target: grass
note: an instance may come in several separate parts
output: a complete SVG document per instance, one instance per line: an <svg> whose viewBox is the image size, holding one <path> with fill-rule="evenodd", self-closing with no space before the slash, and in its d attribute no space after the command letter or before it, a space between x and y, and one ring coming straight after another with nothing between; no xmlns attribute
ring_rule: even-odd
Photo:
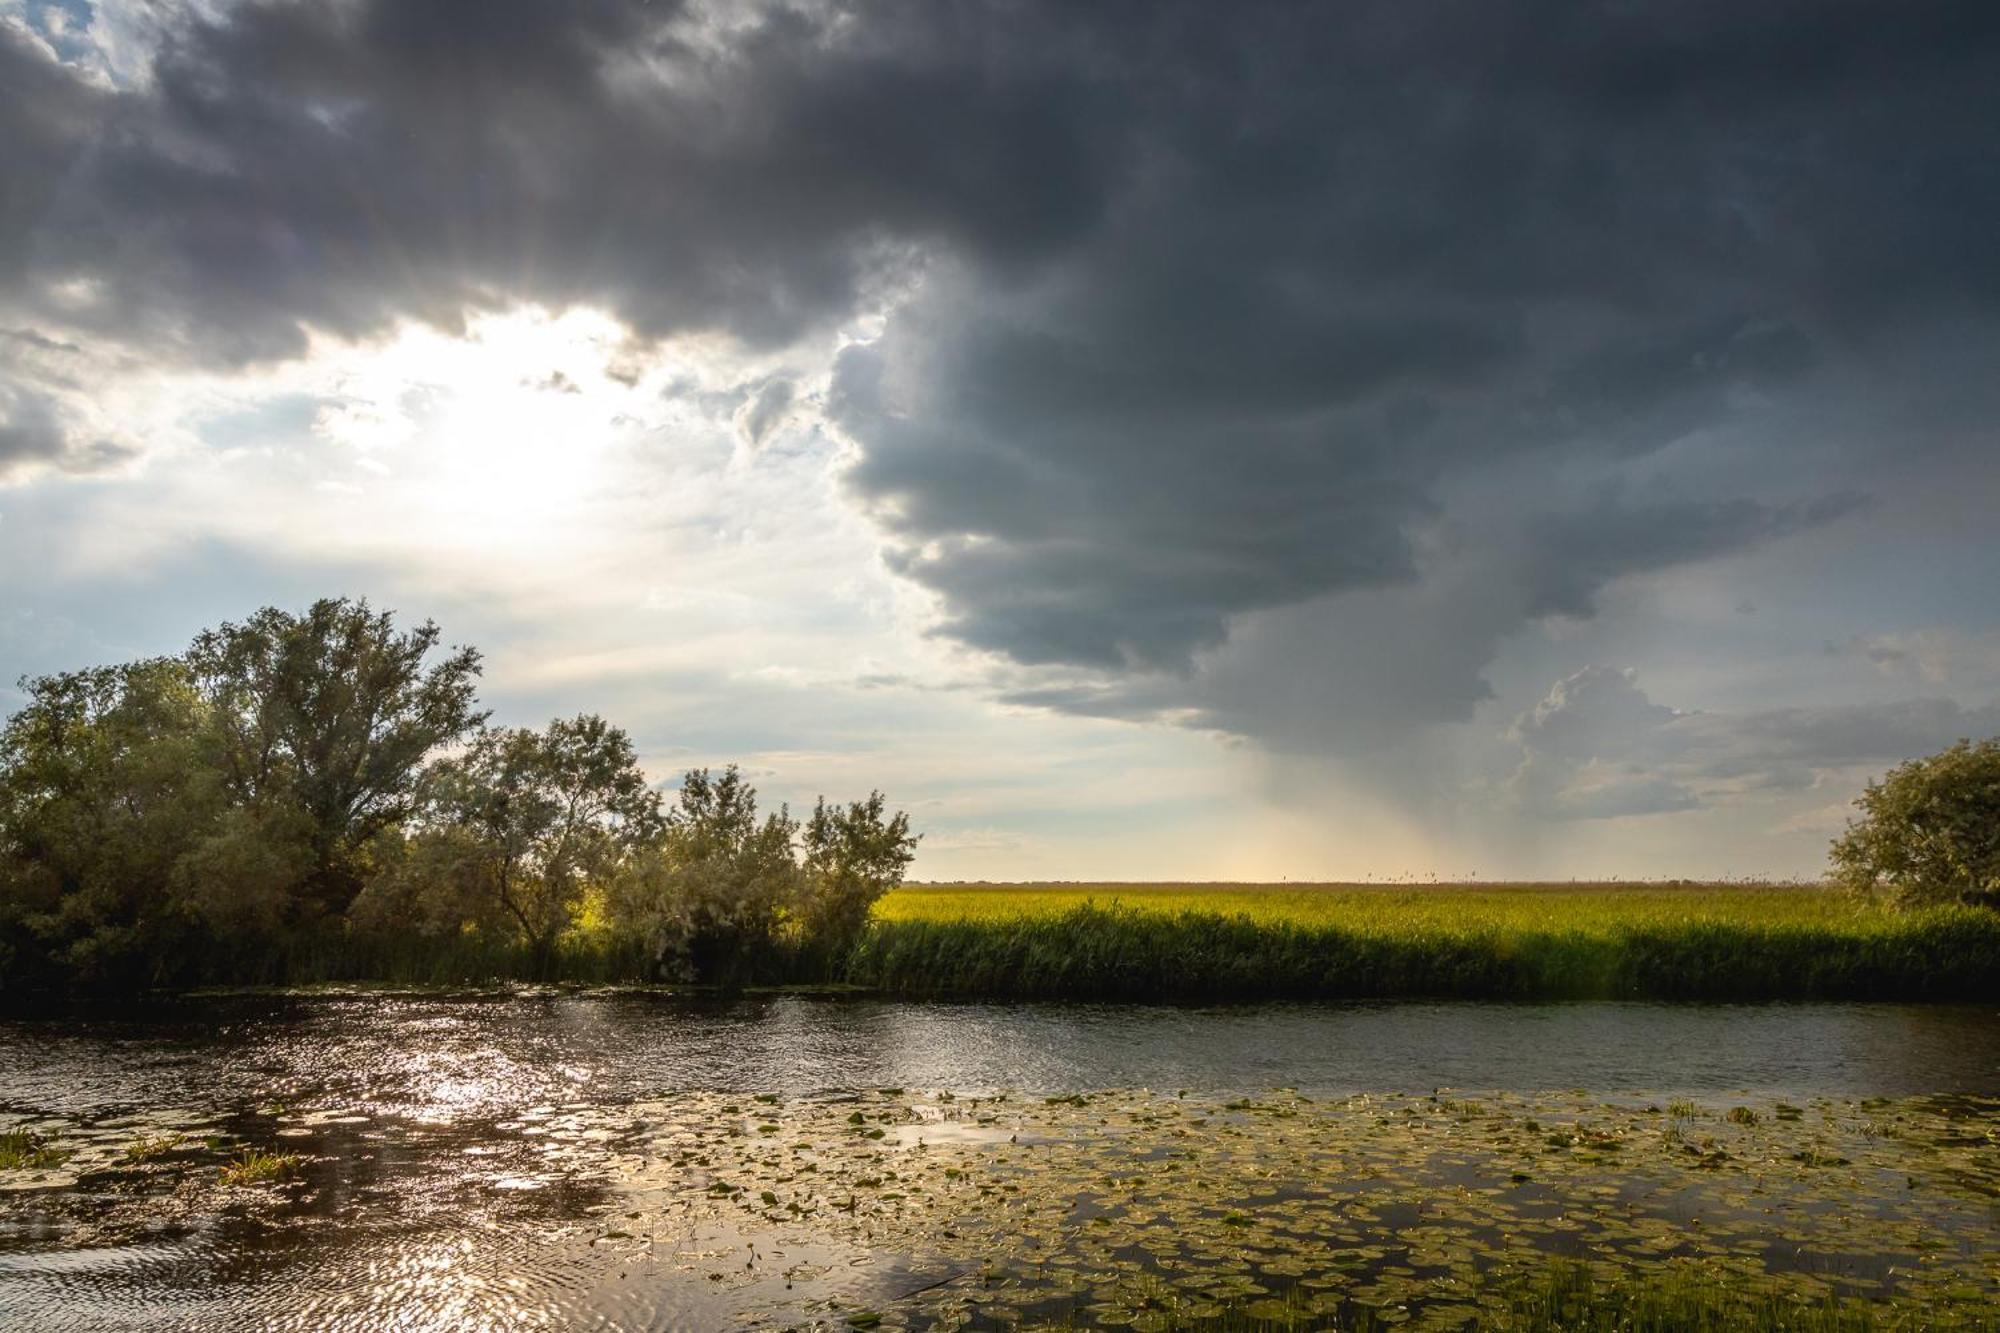
<svg viewBox="0 0 2000 1333"><path fill-rule="evenodd" d="M1112 907L1172 916L1192 911L1287 925L1361 924L1455 928L1475 924L1520 928L1549 924L1557 916L1565 926L1594 929L1623 925L1722 922L1742 924L1840 926L1887 925L1901 919L1887 907L1815 884L1724 884L1691 882L1513 883L1440 884L1427 886L1343 884L1163 884L1104 882L943 885L912 884L893 891L876 906L876 921L962 921L1057 915L1080 906Z"/></svg>
<svg viewBox="0 0 2000 1333"><path fill-rule="evenodd" d="M250 1148L221 1168L219 1178L224 1186L251 1186L287 1179L297 1172L302 1160L297 1154L273 1152Z"/></svg>
<svg viewBox="0 0 2000 1333"><path fill-rule="evenodd" d="M141 1136L125 1146L124 1155L128 1163L137 1165L165 1158L180 1150L186 1142L185 1137L177 1132L158 1135Z"/></svg>
<svg viewBox="0 0 2000 1333"><path fill-rule="evenodd" d="M66 1159L67 1153L49 1145L43 1137L30 1131L17 1129L0 1133L0 1170L29 1170L57 1166Z"/></svg>
<svg viewBox="0 0 2000 1333"><path fill-rule="evenodd" d="M1359 886L1089 884L1085 885L911 886L886 896L841 979L899 994L1035 998L1158 1000L1449 997L1505 999L1585 998L1985 1000L2000 990L2000 914L1967 908L1900 913L1818 886L1674 884Z"/></svg>
<svg viewBox="0 0 2000 1333"><path fill-rule="evenodd" d="M909 885L887 894L854 948L829 954L782 939L742 964L741 984L851 987L913 997L1191 1002L1371 998L1992 1001L2000 992L2000 912L1966 907L1901 912L1813 884L1658 883L1359 885L1106 883ZM590 985L652 981L649 952L601 923L581 923L539 957L514 943L469 934L434 939L409 932L324 931L177 981L175 985L477 985L512 979Z"/></svg>

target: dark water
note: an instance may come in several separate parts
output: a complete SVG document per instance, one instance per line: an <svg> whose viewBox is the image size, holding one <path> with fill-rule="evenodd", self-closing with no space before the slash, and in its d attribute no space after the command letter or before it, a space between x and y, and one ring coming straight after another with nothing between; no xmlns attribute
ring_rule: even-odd
<svg viewBox="0 0 2000 1333"><path fill-rule="evenodd" d="M0 1022L0 1108L92 1116L155 1107L326 1099L377 1113L448 1117L577 1098L611 1102L680 1089L809 1091L894 1085L933 1089L1055 1092L1140 1087L1230 1092L1288 1085L1309 1092L1462 1089L1883 1096L1939 1092L2000 1094L2000 1013L1988 1007L1875 1004L1677 1005L1636 1003L1280 1005L1200 1009L1105 1005L944 1005L786 997L703 1004L650 995L583 994L456 998L371 995L220 999L130 1013Z"/></svg>
<svg viewBox="0 0 2000 1333"><path fill-rule="evenodd" d="M1289 1086L1309 1093L1587 1090L1594 1098L1869 1098L1941 1093L2000 1095L2000 1016L1986 1007L1811 1004L1764 1006L1390 1004L1182 1009L1127 1006L934 1005L789 997L706 1003L631 993L520 993L487 996L381 995L235 997L0 1022L0 1130L23 1125L74 1151L46 1187L0 1189L0 1328L352 1328L725 1327L766 1291L735 1282L726 1301L702 1284L640 1283L592 1240L632 1202L632 1179L609 1164L650 1108L684 1091L775 1093L790 1098L878 1088L1050 1094L1121 1087L1222 1094ZM814 1253L817 1296L867 1302L918 1284L892 1256ZM219 1163L247 1145L301 1153L300 1179L252 1203L213 1187ZM180 1135L187 1146L137 1181L120 1175L119 1152L146 1134ZM685 1246L721 1252L744 1238L690 1232Z"/></svg>

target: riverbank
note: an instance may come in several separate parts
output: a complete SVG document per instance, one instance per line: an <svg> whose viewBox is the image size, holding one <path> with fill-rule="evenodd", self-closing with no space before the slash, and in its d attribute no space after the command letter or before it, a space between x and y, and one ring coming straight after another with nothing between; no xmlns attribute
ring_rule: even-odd
<svg viewBox="0 0 2000 1333"><path fill-rule="evenodd" d="M1899 912L1818 886L1678 883L1628 884L1366 886L1069 884L909 885L887 894L851 948L811 951L781 938L747 956L722 992L776 986L831 986L908 998L1170 1002L1390 999L1568 1000L1572 999L1990 1001L2000 997L2000 914L1968 907ZM571 929L545 954L476 934L338 933L294 940L231 962L232 974L204 979L215 985L390 984L471 987L510 981L614 985L662 981L644 944L598 927ZM0 976L0 1007L19 1011L54 997L9 991Z"/></svg>

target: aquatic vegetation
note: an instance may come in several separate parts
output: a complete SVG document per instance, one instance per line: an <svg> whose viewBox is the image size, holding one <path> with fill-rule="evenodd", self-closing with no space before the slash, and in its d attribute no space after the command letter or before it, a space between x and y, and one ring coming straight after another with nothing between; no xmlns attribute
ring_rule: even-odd
<svg viewBox="0 0 2000 1333"><path fill-rule="evenodd" d="M1135 1312L1089 1308L1078 1314L1022 1326L1025 1333L1061 1333L1111 1324L1170 1333L1291 1333L1295 1330L1336 1330L1340 1333L1380 1333L1406 1327L1433 1330L1473 1328L1518 1333L1775 1333L1950 1333L1987 1328L1984 1314L1829 1297L1818 1303L1790 1300L1732 1284L1729 1273L1696 1263L1680 1264L1656 1274L1605 1274L1601 1266L1558 1259L1487 1286L1477 1302L1428 1307L1418 1320L1402 1309L1355 1311L1346 1322L1335 1322L1296 1290L1280 1300L1268 1297L1244 1303L1195 1302L1178 1311Z"/></svg>
<svg viewBox="0 0 2000 1333"><path fill-rule="evenodd" d="M67 1157L67 1153L51 1144L40 1134L24 1129L15 1129L0 1133L0 1170L35 1170L60 1165Z"/></svg>
<svg viewBox="0 0 2000 1333"><path fill-rule="evenodd" d="M848 960L843 979L897 993L1029 998L1192 999L1411 997L1756 999L1767 998L1990 999L2000 978L2000 914L1966 908L1900 913L1830 890L1804 886L1439 886L1427 888L1091 885L904 888L888 895Z"/></svg>
<svg viewBox="0 0 2000 1333"><path fill-rule="evenodd" d="M1578 1093L1311 1097L1283 1088L1234 1095L1104 1090L1053 1096L877 1089L827 1093L684 1093L610 1104L539 1105L477 1127L434 1158L411 1152L434 1129L322 1107L301 1108L315 1158L340 1171L339 1142L379 1144L434 1173L417 1193L461 1236L464 1217L483 1209L482 1237L509 1235L501 1218L531 1218L536 1258L604 1310L635 1299L701 1326L774 1325L900 1329L1361 1329L1806 1330L1822 1333L1991 1327L2000 1314L2000 1271L1991 1266L1992 1200L2000 1195L2000 1101L1979 1098L1813 1099L1780 1118L1776 1102L1750 1101L1754 1124L1713 1112L1664 1120L1661 1106ZM298 1190L230 1193L226 1186L295 1175L302 1158L251 1144L209 1172L85 1177L12 1206L44 1220L66 1214L97 1244L150 1236L159 1209L227 1212L250 1228L317 1214L311 1181ZM343 1212L343 1227L368 1232L367 1217Z"/></svg>
<svg viewBox="0 0 2000 1333"><path fill-rule="evenodd" d="M1987 1265L1991 1198L2000 1181L1988 1136L2000 1102L1919 1100L1871 1105L1869 1114L1905 1127L1902 1140L1869 1135L1855 1105L1817 1101L1798 1121L1721 1119L1702 1145L1660 1136L1656 1108L1610 1105L1585 1097L1356 1097L1322 1101L1280 1091L1223 1101L1134 1092L1053 1098L936 1099L868 1094L787 1103L783 1136L722 1132L716 1099L695 1094L634 1108L651 1129L624 1149L634 1169L619 1181L639 1220L619 1223L658 1256L674 1234L757 1236L760 1250L826 1245L841 1253L910 1256L912 1294L868 1309L887 1327L1373 1328L1405 1323L1422 1328L1843 1330L1976 1327L2000 1314L2000 1276ZM781 1317L840 1313L807 1289ZM683 1266L692 1275L711 1251L694 1244Z"/></svg>
<svg viewBox="0 0 2000 1333"><path fill-rule="evenodd" d="M132 1164L142 1164L160 1159L179 1151L185 1144L185 1137L177 1132L142 1136L129 1143L124 1150L125 1159Z"/></svg>
<svg viewBox="0 0 2000 1333"><path fill-rule="evenodd" d="M249 1186L273 1182L289 1178L296 1173L303 1160L298 1154L248 1148L244 1150L238 1157L222 1166L219 1173L220 1183L226 1186Z"/></svg>

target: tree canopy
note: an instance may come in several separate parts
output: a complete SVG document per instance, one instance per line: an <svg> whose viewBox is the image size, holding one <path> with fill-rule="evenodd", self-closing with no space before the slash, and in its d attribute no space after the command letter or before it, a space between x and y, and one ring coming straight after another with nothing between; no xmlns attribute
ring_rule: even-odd
<svg viewBox="0 0 2000 1333"><path fill-rule="evenodd" d="M475 648L444 646L434 623L399 630L392 613L345 598L320 600L297 614L273 608L199 634L184 654L23 680L27 703L0 728L0 988L126 988L208 981L295 979L304 968L358 974L418 951L454 975L475 971L544 974L564 941L585 935L636 976L738 981L849 946L879 895L901 879L917 840L879 794L841 807L821 800L804 826L783 809L759 819L755 792L734 768L688 772L670 805L644 772L630 736L593 713L556 719L543 728L490 727L475 695L481 660Z"/></svg>
<svg viewBox="0 0 2000 1333"><path fill-rule="evenodd" d="M1903 763L1867 789L1855 804L1862 813L1832 845L1834 879L1859 891L1886 895L1905 905L1962 902L2000 906L2000 737L1975 744L1965 739L1937 754Z"/></svg>
<svg viewBox="0 0 2000 1333"><path fill-rule="evenodd" d="M380 830L410 817L419 768L434 750L464 736L486 718L474 708L480 656L473 648L455 648L426 666L439 640L439 629L428 621L405 633L394 630L392 613L371 611L365 600L321 599L298 615L267 607L245 621L201 633L184 658L210 708L221 774L236 804L252 809L296 811L308 836L313 866L303 889L329 912L345 911L362 885L357 853Z"/></svg>

